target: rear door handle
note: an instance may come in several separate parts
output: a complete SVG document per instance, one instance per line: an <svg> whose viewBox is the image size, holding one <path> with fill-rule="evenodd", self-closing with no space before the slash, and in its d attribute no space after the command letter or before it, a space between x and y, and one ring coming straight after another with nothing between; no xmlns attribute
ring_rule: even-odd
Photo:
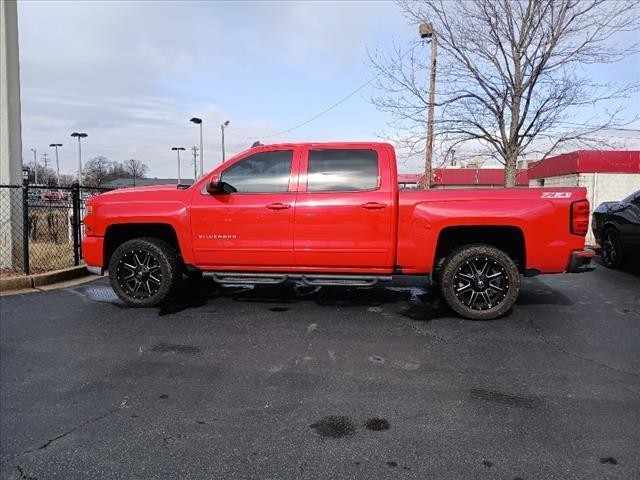
<svg viewBox="0 0 640 480"><path fill-rule="evenodd" d="M382 209L386 208L386 204L375 202L370 202L362 204L361 203L361 207L365 209L375 210L378 209Z"/></svg>
<svg viewBox="0 0 640 480"><path fill-rule="evenodd" d="M273 210L283 210L291 208L291 205L278 202L266 205L266 208Z"/></svg>

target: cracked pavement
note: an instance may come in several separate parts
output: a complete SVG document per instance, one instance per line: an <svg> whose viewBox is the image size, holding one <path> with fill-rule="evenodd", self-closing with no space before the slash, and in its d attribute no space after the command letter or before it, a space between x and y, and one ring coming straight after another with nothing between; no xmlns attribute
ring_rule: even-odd
<svg viewBox="0 0 640 480"><path fill-rule="evenodd" d="M405 278L370 289L306 287L294 284L248 287L217 287L210 283L185 283L175 297L161 308L142 310L127 308L115 298L106 279L61 290L0 298L0 479L240 478L285 478L584 479L626 479L640 476L640 273L609 271L600 266L590 274L543 276L525 279L516 309L499 320L475 322L454 317L421 278Z"/></svg>

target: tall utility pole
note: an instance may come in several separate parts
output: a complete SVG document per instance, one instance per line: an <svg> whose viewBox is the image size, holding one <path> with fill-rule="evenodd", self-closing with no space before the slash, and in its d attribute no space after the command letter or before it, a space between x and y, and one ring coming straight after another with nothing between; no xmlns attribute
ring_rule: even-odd
<svg viewBox="0 0 640 480"><path fill-rule="evenodd" d="M197 158L198 148L195 146L192 147L193 158L194 178L194 183L196 182L198 178L197 171Z"/></svg>
<svg viewBox="0 0 640 480"><path fill-rule="evenodd" d="M229 119L222 124L221 125L221 136L222 156L222 163L225 163L225 138L224 134L225 128L229 126L230 122Z"/></svg>
<svg viewBox="0 0 640 480"><path fill-rule="evenodd" d="M64 144L57 143L53 143L48 146L53 147L55 147L56 159L56 172L57 186L60 187L60 177L59 164L58 151L58 147L62 147L63 145Z"/></svg>
<svg viewBox="0 0 640 480"><path fill-rule="evenodd" d="M193 123L199 125L200 141L200 175L203 176L204 174L204 168L203 153L204 155L203 146L203 123L201 118L196 117L192 117L189 121Z"/></svg>
<svg viewBox="0 0 640 480"><path fill-rule="evenodd" d="M30 149L33 153L34 157L33 163L34 167L34 182L36 186L38 184L38 180L37 167L38 167L37 160L37 150L32 148Z"/></svg>
<svg viewBox="0 0 640 480"><path fill-rule="evenodd" d="M48 183L48 158L47 160L48 155L46 152L42 154L44 166L44 177L43 181L44 183Z"/></svg>
<svg viewBox="0 0 640 480"><path fill-rule="evenodd" d="M180 155L180 151L184 151L186 149L183 147L172 147L171 149L172 151L176 151L177 155L178 175L177 183L181 185L181 174Z"/></svg>
<svg viewBox="0 0 640 480"><path fill-rule="evenodd" d="M70 137L76 137L78 140L78 185L82 187L82 168L81 145L81 138L87 138L88 134L81 132L73 132Z"/></svg>
<svg viewBox="0 0 640 480"><path fill-rule="evenodd" d="M431 23L420 24L419 31L421 38L429 38L431 41L431 57L429 95L427 136L425 154L425 167L424 176L422 181L424 189L429 189L431 184L432 170L433 142L434 116L435 98L437 43L437 35Z"/></svg>

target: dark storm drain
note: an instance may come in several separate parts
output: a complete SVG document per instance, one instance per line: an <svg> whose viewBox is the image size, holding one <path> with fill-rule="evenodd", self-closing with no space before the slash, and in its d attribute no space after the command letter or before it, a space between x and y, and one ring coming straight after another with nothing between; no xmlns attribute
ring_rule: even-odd
<svg viewBox="0 0 640 480"><path fill-rule="evenodd" d="M389 429L389 423L386 419L380 418L371 418L366 421L365 426L368 430L375 431L381 431Z"/></svg>
<svg viewBox="0 0 640 480"><path fill-rule="evenodd" d="M535 399L488 390L482 389L471 389L470 393L472 397L483 400L504 405L532 409L536 408L538 404L537 400Z"/></svg>
<svg viewBox="0 0 640 480"><path fill-rule="evenodd" d="M342 416L328 416L315 423L310 425L310 427L316 430L322 436L333 438L340 438L352 435L355 432L356 428L353 422L348 417Z"/></svg>
<svg viewBox="0 0 640 480"><path fill-rule="evenodd" d="M200 349L197 347L186 345L175 344L165 343L160 343L151 348L151 351L155 352L164 353L194 354L200 353Z"/></svg>

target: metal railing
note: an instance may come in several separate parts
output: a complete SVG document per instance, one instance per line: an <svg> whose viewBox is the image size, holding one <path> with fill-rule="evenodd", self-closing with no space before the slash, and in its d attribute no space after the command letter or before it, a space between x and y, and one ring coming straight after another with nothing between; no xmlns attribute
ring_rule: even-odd
<svg viewBox="0 0 640 480"><path fill-rule="evenodd" d="M82 257L81 247L82 227L86 201L90 197L109 190L104 188L86 187L51 187L27 185L0 185L0 274L24 274L37 273L79 265Z"/></svg>

